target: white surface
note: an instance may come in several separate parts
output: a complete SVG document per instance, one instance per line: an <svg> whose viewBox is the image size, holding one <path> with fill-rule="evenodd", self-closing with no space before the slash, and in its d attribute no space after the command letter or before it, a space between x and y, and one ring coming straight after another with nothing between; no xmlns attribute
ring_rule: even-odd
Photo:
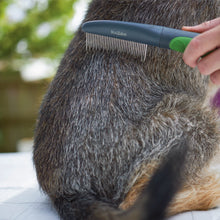
<svg viewBox="0 0 220 220"><path fill-rule="evenodd" d="M16 153L12 154L0 154L0 220L60 220L56 213L49 200L39 189L33 167L31 155L30 153ZM220 220L220 208L212 210L201 212L188 212L171 218L168 220Z"/></svg>
<svg viewBox="0 0 220 220"><path fill-rule="evenodd" d="M36 178L35 173L32 162L31 153L15 153L13 154L0 154L0 220L60 220L56 213L49 200L39 189Z"/></svg>

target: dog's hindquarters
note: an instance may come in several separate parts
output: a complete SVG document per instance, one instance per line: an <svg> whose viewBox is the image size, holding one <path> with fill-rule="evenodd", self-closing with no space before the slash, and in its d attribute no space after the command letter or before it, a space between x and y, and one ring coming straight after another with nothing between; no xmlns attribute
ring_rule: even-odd
<svg viewBox="0 0 220 220"><path fill-rule="evenodd" d="M185 137L182 137L181 141L174 147L173 151L170 151L167 157L160 165L145 188L136 202L132 207L125 211L122 210L112 204L100 200L94 195L87 193L76 193L72 195L64 195L57 198L52 198L55 207L63 220L75 219L76 220L135 220L163 220L167 214L168 207L177 191L178 191L183 183L183 179L181 176L181 172L184 168L185 164L185 159L188 147L188 143Z"/></svg>
<svg viewBox="0 0 220 220"><path fill-rule="evenodd" d="M153 201L147 190L146 196L147 200L138 203L140 208L131 208L124 212L117 209L121 198L125 199L123 193L128 193L129 178L134 173L134 167L141 164L145 166L151 152L155 151L155 158L167 157L166 150L170 150L172 140L181 133L183 129L189 129L188 123L193 125L188 131L192 138L191 162L188 158L188 170L194 165L201 168L205 166L215 150L215 145L207 144L206 140L219 141L216 137L215 124L209 116L210 112L202 114L197 104L201 102L206 91L205 85L207 80L198 73L186 67L181 58L172 51L163 51L156 48L149 48L147 63L143 63L129 56L123 58L121 54L111 54L105 51L93 52L85 52L85 35L79 30L66 53L55 78L42 105L36 133L34 151L34 159L39 182L42 188L51 197L61 216L65 219L122 219L122 215L126 219L139 219L133 216L147 212L147 216L154 216L154 206L149 209L140 205ZM185 1L178 0L160 1L150 0L146 1L138 0L113 0L109 1L99 0L94 0L88 12L86 20L105 19L123 20L146 23L151 23L179 28L183 25L191 25L216 16L216 1L189 0ZM165 196L166 204L160 207L162 212L166 209L169 198ZM156 114L156 109L160 104L162 110ZM175 99L174 95L179 96L180 103ZM153 130L149 124L156 122ZM171 115L178 109L178 115ZM190 119L185 113L190 111ZM155 187L160 188L161 184L155 184ZM154 220L162 218L155 215ZM182 99L181 94L185 94L185 99ZM154 187L151 192L156 195ZM155 198L155 205L157 203L159 198ZM165 124L161 129L156 127ZM164 183L172 180L165 179ZM191 169L191 176L195 174ZM170 108L164 108L164 104ZM199 141L203 142L201 147ZM160 120L162 116L164 120ZM171 187L168 183L167 187Z"/></svg>

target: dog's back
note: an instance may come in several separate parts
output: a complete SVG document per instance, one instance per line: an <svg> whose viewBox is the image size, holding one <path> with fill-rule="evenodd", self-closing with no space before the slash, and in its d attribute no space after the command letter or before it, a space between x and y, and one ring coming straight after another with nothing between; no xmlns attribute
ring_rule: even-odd
<svg viewBox="0 0 220 220"><path fill-rule="evenodd" d="M132 206L156 169L171 151L182 145L183 139L187 138L189 145L187 153L186 165L181 174L187 190L194 184L200 185L204 179L195 176L200 175L218 150L219 144L219 126L215 112L204 106L208 83L208 78L200 75L198 71L191 69L184 64L179 53L149 46L145 63L129 55L105 51L92 51L86 52L85 43L85 35L80 28L65 54L55 77L42 104L35 135L34 158L38 179L42 188L51 198L64 219L110 219L111 217L104 217L106 205L112 207L112 213L117 212L114 208L127 209ZM90 6L85 21L99 19L120 20L154 24L177 28L187 25L193 25L218 16L219 0L213 0L171 0L167 1L159 0L93 0ZM182 209L182 200L177 200L173 204L170 213L177 213L189 209L186 203ZM96 214L96 207L103 207L103 216ZM198 204L193 208L210 208ZM120 212L112 215L119 216Z"/></svg>

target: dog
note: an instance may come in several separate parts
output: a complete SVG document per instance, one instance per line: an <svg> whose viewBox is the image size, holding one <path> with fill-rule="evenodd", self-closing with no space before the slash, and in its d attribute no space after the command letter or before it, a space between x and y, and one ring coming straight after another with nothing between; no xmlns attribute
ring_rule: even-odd
<svg viewBox="0 0 220 220"><path fill-rule="evenodd" d="M201 75L197 69L192 69L183 62L181 54L173 51L149 46L145 62L131 55L113 51L98 50L86 51L86 38L80 27L70 44L61 62L56 75L50 85L41 105L35 133L33 158L40 187L50 198L62 219L87 220L134 219L157 220L189 210L206 210L217 206L220 201L220 180L218 175L219 171L211 168L219 162L220 125L218 112L208 104L209 96L209 77ZM87 14L83 22L94 20L114 20L153 24L179 29L184 25L195 25L219 16L219 0L93 0L90 4Z"/></svg>

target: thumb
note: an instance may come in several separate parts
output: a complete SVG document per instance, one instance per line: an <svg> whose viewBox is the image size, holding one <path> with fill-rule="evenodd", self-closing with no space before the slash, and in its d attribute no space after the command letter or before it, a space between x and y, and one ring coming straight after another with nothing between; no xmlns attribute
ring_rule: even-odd
<svg viewBox="0 0 220 220"><path fill-rule="evenodd" d="M217 18L209 21L207 21L201 24L194 26L184 26L183 25L182 30L196 32L201 33L211 29L217 26L218 25L220 25L220 17Z"/></svg>

